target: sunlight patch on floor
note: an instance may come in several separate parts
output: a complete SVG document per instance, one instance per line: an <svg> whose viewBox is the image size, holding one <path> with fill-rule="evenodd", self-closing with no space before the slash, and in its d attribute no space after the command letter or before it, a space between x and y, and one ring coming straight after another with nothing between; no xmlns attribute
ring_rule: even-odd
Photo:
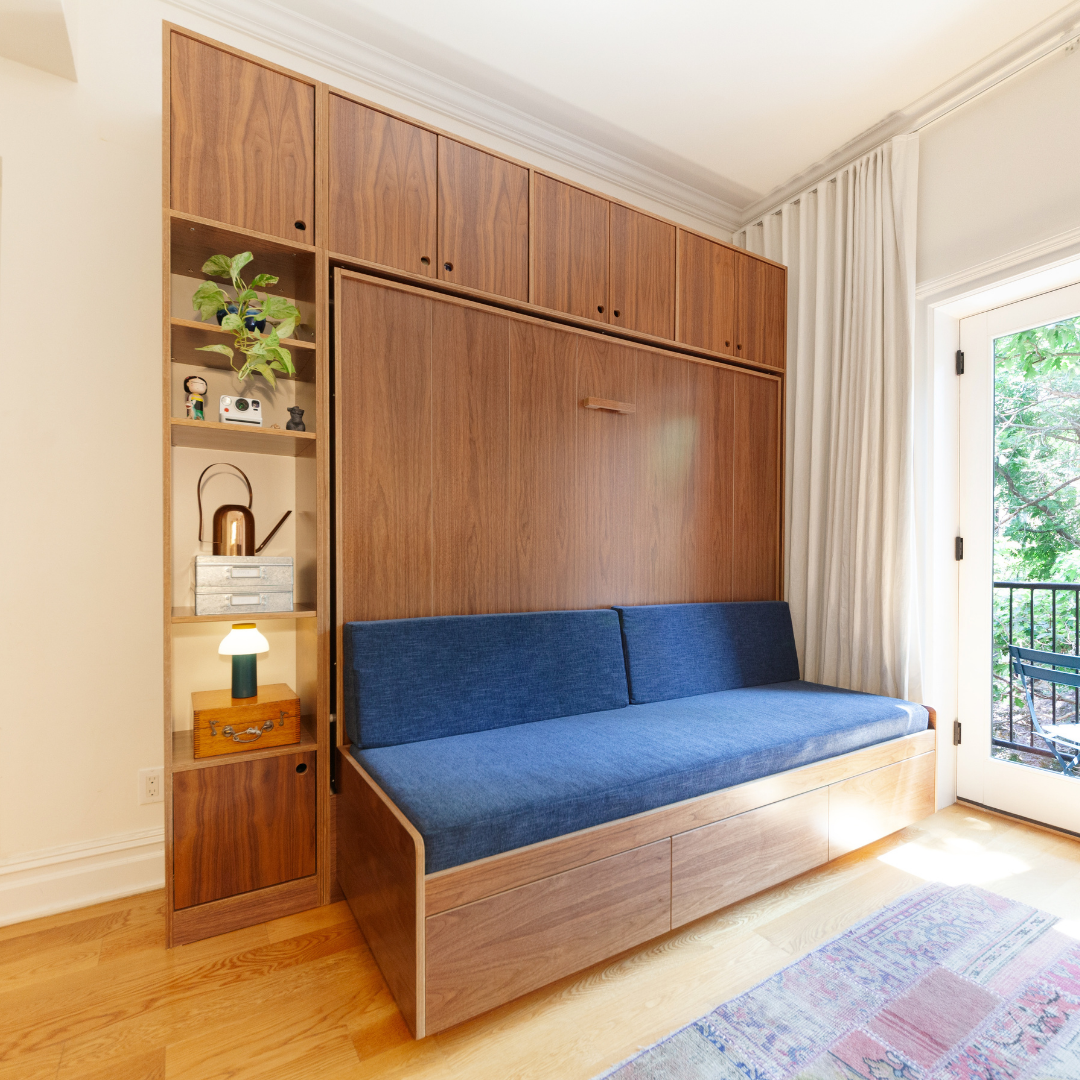
<svg viewBox="0 0 1080 1080"><path fill-rule="evenodd" d="M1013 855L989 850L977 841L958 838L946 838L934 846L918 841L910 842L879 856L879 861L929 881L938 881L951 886L966 884L984 885L1029 871L1031 866Z"/></svg>

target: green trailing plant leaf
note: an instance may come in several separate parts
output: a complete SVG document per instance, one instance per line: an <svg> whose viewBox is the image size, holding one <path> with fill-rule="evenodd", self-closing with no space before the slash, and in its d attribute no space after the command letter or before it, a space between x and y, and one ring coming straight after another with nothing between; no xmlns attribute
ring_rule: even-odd
<svg viewBox="0 0 1080 1080"><path fill-rule="evenodd" d="M252 289L266 288L277 283L279 280L278 276L269 274L259 274L254 279L251 284Z"/></svg>
<svg viewBox="0 0 1080 1080"><path fill-rule="evenodd" d="M289 338L292 334L295 328L295 320L290 318L283 321L275 328L279 338Z"/></svg>
<svg viewBox="0 0 1080 1080"><path fill-rule="evenodd" d="M298 309L286 298L267 295L263 301L262 311L269 318L277 320L291 318L295 320L299 315Z"/></svg>
<svg viewBox="0 0 1080 1080"><path fill-rule="evenodd" d="M194 294L192 300L193 307L198 311L201 319L212 319L216 317L216 312L226 307L228 300L223 290L215 282L204 282Z"/></svg>
<svg viewBox="0 0 1080 1080"><path fill-rule="evenodd" d="M234 354L234 350L228 346L224 345L210 345L208 346L199 347L196 351L208 351L218 353L227 356L232 361Z"/></svg>
<svg viewBox="0 0 1080 1080"><path fill-rule="evenodd" d="M232 260L228 257L223 255L215 255L206 261L202 268L202 272L214 276L231 277Z"/></svg>
<svg viewBox="0 0 1080 1080"><path fill-rule="evenodd" d="M250 304L254 301L258 301L258 293L252 288L248 288L239 293L237 297L236 303L241 304L246 303Z"/></svg>
<svg viewBox="0 0 1080 1080"><path fill-rule="evenodd" d="M238 254L231 259L230 266L230 276L235 284L238 280L240 270L254 259L251 251L246 251Z"/></svg>
<svg viewBox="0 0 1080 1080"><path fill-rule="evenodd" d="M223 329L236 333L244 329L240 314L230 313L224 316L221 325Z"/></svg>

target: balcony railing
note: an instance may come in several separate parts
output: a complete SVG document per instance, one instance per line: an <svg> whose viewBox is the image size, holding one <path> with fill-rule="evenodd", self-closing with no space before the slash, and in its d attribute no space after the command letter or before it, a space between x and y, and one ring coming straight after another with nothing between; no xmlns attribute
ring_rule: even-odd
<svg viewBox="0 0 1080 1080"><path fill-rule="evenodd" d="M994 638L992 713L992 744L994 756L1021 760L1028 764L1060 771L1051 751L1033 730L1026 702L1009 663L1008 647L1010 643L1056 652L1080 654L1080 583L996 581L994 587L993 634ZM1032 695L1041 724L1075 722L1080 715L1080 689L1064 690L1053 684L1036 684Z"/></svg>

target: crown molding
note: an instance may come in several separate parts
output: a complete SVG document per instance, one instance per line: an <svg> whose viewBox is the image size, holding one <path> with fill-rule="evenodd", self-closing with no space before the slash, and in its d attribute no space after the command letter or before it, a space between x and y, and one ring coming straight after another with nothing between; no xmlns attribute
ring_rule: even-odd
<svg viewBox="0 0 1080 1080"><path fill-rule="evenodd" d="M502 102L293 11L265 0L168 0L173 6L371 85L566 164L729 233L745 212L723 199Z"/></svg>
<svg viewBox="0 0 1080 1080"><path fill-rule="evenodd" d="M802 194L892 137L917 131L988 90L1074 39L1080 34L1080 0L1073 0L1058 12L903 109L895 112L798 174L744 211L735 232L755 224L784 203Z"/></svg>

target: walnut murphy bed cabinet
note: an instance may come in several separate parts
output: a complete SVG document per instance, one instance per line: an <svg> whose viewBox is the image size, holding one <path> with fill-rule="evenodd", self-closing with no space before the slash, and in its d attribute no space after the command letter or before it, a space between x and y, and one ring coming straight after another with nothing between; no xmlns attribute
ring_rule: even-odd
<svg viewBox="0 0 1080 1080"><path fill-rule="evenodd" d="M672 602L778 598L781 594L786 269L779 265L168 23L164 27L163 337L165 710L167 923L170 945L200 939L346 896L412 1030L420 1037L627 948L903 826L934 809L934 730L425 877L422 838L345 751L336 712L340 626L347 620ZM178 583L192 554L188 477L213 452L266 468L295 510L296 611L257 620L277 629L271 656L291 647L305 724L302 744L194 761L185 705L194 649L217 647L201 619L179 602ZM186 305L208 255L252 250L257 272L275 272L304 315L293 349L297 377L281 384L307 411L308 432L239 429L183 419L182 375L220 376L218 358L192 350L222 340L220 328L192 321Z"/></svg>

